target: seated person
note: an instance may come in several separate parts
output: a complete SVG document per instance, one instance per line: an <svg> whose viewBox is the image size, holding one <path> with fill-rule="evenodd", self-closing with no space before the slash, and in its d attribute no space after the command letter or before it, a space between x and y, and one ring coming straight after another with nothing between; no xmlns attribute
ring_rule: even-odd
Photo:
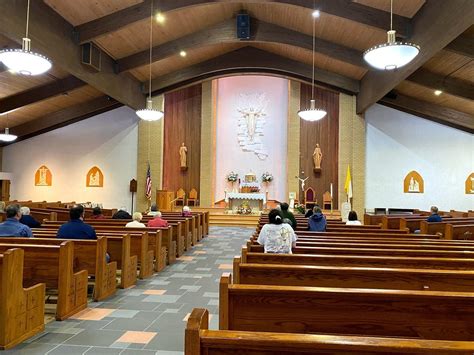
<svg viewBox="0 0 474 355"><path fill-rule="evenodd" d="M129 222L125 225L125 227L130 228L146 228L145 224L141 223L142 217L143 219L142 213L138 212L134 212L132 217L133 219L133 221Z"/></svg>
<svg viewBox="0 0 474 355"><path fill-rule="evenodd" d="M438 213L438 209L436 206L432 206L430 210L431 211L431 215L427 218L427 222L442 222L442 218Z"/></svg>
<svg viewBox="0 0 474 355"><path fill-rule="evenodd" d="M23 224L26 225L31 228L37 228L41 227L41 223L35 220L35 218L30 215L30 211L29 207L24 206L20 208L20 211L22 215L19 221Z"/></svg>
<svg viewBox="0 0 474 355"><path fill-rule="evenodd" d="M182 212L182 216L188 217L192 216L191 210L189 206L183 206Z"/></svg>
<svg viewBox="0 0 474 355"><path fill-rule="evenodd" d="M313 208L312 210L311 208L307 210L305 214L305 217L308 218L312 216L313 214Z"/></svg>
<svg viewBox="0 0 474 355"><path fill-rule="evenodd" d="M91 219L104 219L107 218L103 215L100 207L94 207L92 213Z"/></svg>
<svg viewBox="0 0 474 355"><path fill-rule="evenodd" d="M126 207L121 207L112 217L112 219L132 219L132 217L127 211Z"/></svg>
<svg viewBox="0 0 474 355"><path fill-rule="evenodd" d="M269 223L263 226L259 234L257 241L259 244L264 246L264 253L272 253L291 254L293 249L296 245L296 236L292 228L289 224L283 222L283 218L280 211L276 209L274 209L269 212Z"/></svg>
<svg viewBox="0 0 474 355"><path fill-rule="evenodd" d="M20 206L17 204L11 204L6 207L5 211L7 219L6 221L0 224L0 237L33 237L31 229L27 225L20 223L21 216Z"/></svg>
<svg viewBox="0 0 474 355"><path fill-rule="evenodd" d="M346 225L361 225L361 223L358 219L357 213L354 211L350 211L348 215L348 219L346 223Z"/></svg>
<svg viewBox="0 0 474 355"><path fill-rule="evenodd" d="M288 203L281 203L280 206L281 214L284 219L286 219L290 220L291 223L290 224L294 231L295 229L296 231L297 223L293 213L289 211L289 207Z"/></svg>
<svg viewBox="0 0 474 355"><path fill-rule="evenodd" d="M154 219L150 220L147 224L147 227L155 227L153 228L160 227L168 227L168 222L165 220L161 218L161 212L157 212Z"/></svg>
<svg viewBox="0 0 474 355"><path fill-rule="evenodd" d="M57 238L70 239L90 239L94 240L97 239L96 233L93 227L83 222L84 218L84 206L76 204L71 207L69 212L70 216L70 221L62 225L59 229L57 233Z"/></svg>
<svg viewBox="0 0 474 355"><path fill-rule="evenodd" d="M309 230L312 231L317 231L322 232L326 231L326 219L322 212L321 208L317 205L315 205L313 209L313 214L308 220Z"/></svg>
<svg viewBox="0 0 474 355"><path fill-rule="evenodd" d="M158 209L156 203L152 203L154 204L151 204L150 211L146 214L149 216L156 216L158 212Z"/></svg>

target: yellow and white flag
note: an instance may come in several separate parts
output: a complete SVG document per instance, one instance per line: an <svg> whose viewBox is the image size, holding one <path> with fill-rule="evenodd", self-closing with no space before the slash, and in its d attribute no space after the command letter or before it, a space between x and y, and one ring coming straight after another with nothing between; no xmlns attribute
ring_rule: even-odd
<svg viewBox="0 0 474 355"><path fill-rule="evenodd" d="M352 186L352 182L350 170L350 166L348 164L348 166L345 183L344 188L348 198L349 203L351 201L349 200L353 197Z"/></svg>

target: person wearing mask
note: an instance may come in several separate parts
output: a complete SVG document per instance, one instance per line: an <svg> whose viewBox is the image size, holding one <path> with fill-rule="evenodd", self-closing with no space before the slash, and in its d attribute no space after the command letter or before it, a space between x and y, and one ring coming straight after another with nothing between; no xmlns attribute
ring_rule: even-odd
<svg viewBox="0 0 474 355"><path fill-rule="evenodd" d="M107 218L102 214L102 211L100 207L94 207L92 211L92 216L89 218L94 219L103 219Z"/></svg>
<svg viewBox="0 0 474 355"><path fill-rule="evenodd" d="M354 211L350 211L348 215L348 219L346 223L346 225L361 225L361 223L358 219L357 213Z"/></svg>
<svg viewBox="0 0 474 355"><path fill-rule="evenodd" d="M147 225L147 227L155 227L153 228L160 227L168 227L168 222L165 220L161 218L161 212L157 212L157 213L154 219L150 220Z"/></svg>
<svg viewBox="0 0 474 355"><path fill-rule="evenodd" d="M274 209L269 212L269 223L263 226L259 234L257 241L259 244L264 246L264 253L292 254L292 250L296 245L296 236L292 227L288 224L283 222L283 217L281 213L278 209Z"/></svg>
<svg viewBox="0 0 474 355"><path fill-rule="evenodd" d="M17 204L11 204L6 207L5 211L7 220L0 224L0 237L33 237L31 229L27 225L20 223L21 216L20 206Z"/></svg>
<svg viewBox="0 0 474 355"><path fill-rule="evenodd" d="M133 219L133 221L129 222L125 225L125 227L130 228L144 228L146 227L145 224L141 223L142 217L143 219L142 213L138 212L134 212L132 217Z"/></svg>
<svg viewBox="0 0 474 355"><path fill-rule="evenodd" d="M97 239L96 233L93 227L85 223L84 222L84 206L76 204L71 207L69 212L70 216L70 221L62 225L59 229L57 233L57 238L64 239L89 239L93 240Z"/></svg>
<svg viewBox="0 0 474 355"><path fill-rule="evenodd" d="M427 219L427 222L442 222L442 218L438 213L438 209L436 206L432 206L430 210L431 214Z"/></svg>
<svg viewBox="0 0 474 355"><path fill-rule="evenodd" d="M121 207L112 217L112 219L132 219L132 217L127 211L126 207Z"/></svg>
<svg viewBox="0 0 474 355"><path fill-rule="evenodd" d="M36 220L35 218L30 215L30 211L29 207L24 206L20 208L20 211L22 215L19 221L23 224L26 225L31 228L37 228L41 227L41 223Z"/></svg>
<svg viewBox="0 0 474 355"><path fill-rule="evenodd" d="M289 207L288 203L281 203L280 206L281 214L284 219L287 219L291 222L289 223L293 229L294 230L296 230L297 226L297 222L295 218L293 213L289 211Z"/></svg>
<svg viewBox="0 0 474 355"><path fill-rule="evenodd" d="M321 208L317 205L313 207L313 215L308 219L309 229L311 231L317 231L322 232L326 231L326 219L322 212Z"/></svg>

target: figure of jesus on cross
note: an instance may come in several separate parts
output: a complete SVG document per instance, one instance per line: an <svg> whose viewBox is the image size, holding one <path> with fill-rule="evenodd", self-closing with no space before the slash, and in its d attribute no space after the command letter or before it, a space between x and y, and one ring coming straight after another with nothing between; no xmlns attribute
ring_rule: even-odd
<svg viewBox="0 0 474 355"><path fill-rule="evenodd" d="M304 191L305 191L304 189L306 180L310 178L309 177L303 178L304 176L304 171L301 172L301 173L303 177L295 176L299 181L301 185L301 187L302 195L300 196L304 196Z"/></svg>

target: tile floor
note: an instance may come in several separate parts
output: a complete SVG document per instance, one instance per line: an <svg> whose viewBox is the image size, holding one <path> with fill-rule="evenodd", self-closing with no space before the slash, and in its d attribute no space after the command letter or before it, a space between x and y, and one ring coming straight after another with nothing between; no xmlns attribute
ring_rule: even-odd
<svg viewBox="0 0 474 355"><path fill-rule="evenodd" d="M11 350L2 352L0 354L46 354L50 355L63 354L85 354L89 355L100 354L137 354L176 355L184 353L184 332L186 321L192 309L196 307L207 308L210 313L210 329L218 329L218 284L221 273L232 270L232 260L235 255L239 255L241 247L253 231L248 228L226 227L211 227L209 236L171 266L167 267L164 271L147 280L140 280L135 287L125 290L118 290L116 295L102 302L90 302L89 308L69 319L61 322L54 321L46 325L46 331Z"/></svg>

